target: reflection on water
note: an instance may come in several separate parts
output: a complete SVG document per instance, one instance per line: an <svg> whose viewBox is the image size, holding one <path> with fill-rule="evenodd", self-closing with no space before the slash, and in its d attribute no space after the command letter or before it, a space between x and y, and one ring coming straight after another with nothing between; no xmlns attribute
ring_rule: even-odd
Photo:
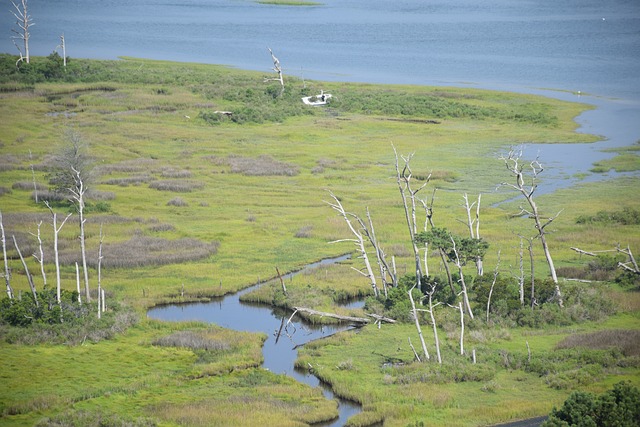
<svg viewBox="0 0 640 427"><path fill-rule="evenodd" d="M291 313L265 305L244 303L240 301L240 297L262 285L255 285L240 292L205 303L195 303L172 305L157 307L148 311L148 317L166 321L185 321L196 320L215 324L228 329L267 334L267 339L263 345L264 367L277 374L285 374L313 387L322 387L324 395L330 399L335 398L329 387L324 386L316 377L305 372L294 369L294 363L297 357L297 347L311 341L332 335L337 332L350 329L349 325L331 325L317 326L303 322L294 316L288 324ZM360 411L360 405L338 398L340 415L338 419L317 426L342 426L347 418ZM350 258L350 254L338 257L326 259L310 265L301 271L282 275L285 280L310 269L343 261Z"/></svg>

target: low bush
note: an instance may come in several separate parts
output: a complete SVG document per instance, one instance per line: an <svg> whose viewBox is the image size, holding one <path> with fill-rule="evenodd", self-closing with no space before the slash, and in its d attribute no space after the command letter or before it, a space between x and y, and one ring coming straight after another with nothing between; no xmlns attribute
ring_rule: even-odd
<svg viewBox="0 0 640 427"><path fill-rule="evenodd" d="M77 292L61 291L61 304L56 303L56 290L52 288L45 288L37 293L38 306L31 294L22 296L21 300L4 298L0 302L0 338L6 342L33 345L42 343L75 345L87 340L95 342L105 339L109 339L125 330L136 323L138 319L134 312L114 301L108 301L108 310L98 319L96 306L77 302Z"/></svg>
<svg viewBox="0 0 640 427"><path fill-rule="evenodd" d="M640 224L640 210L630 207L626 207L619 211L600 211L594 215L581 215L576 218L576 224L609 224L632 225L636 225Z"/></svg>
<svg viewBox="0 0 640 427"><path fill-rule="evenodd" d="M573 392L560 409L554 408L548 418L541 426L546 427L582 426L605 427L613 426L630 427L640 426L640 390L627 382L619 382L612 389L598 396L583 392Z"/></svg>

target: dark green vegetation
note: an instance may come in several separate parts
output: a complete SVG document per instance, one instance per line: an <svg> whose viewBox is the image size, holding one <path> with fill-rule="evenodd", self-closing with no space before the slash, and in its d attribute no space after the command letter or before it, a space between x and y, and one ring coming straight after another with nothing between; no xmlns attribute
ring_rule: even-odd
<svg viewBox="0 0 640 427"><path fill-rule="evenodd" d="M595 396L589 393L579 392L573 392L560 409L554 408L549 419L544 423L542 427L581 426L621 426L634 427L640 425L640 391L628 383L622 382L617 384L610 390L602 394Z"/></svg>
<svg viewBox="0 0 640 427"><path fill-rule="evenodd" d="M350 425L482 425L547 414L575 391L598 393L625 379L640 384L638 339L640 300L637 277L622 273L617 263L627 261L615 248L640 248L638 178L629 177L566 189L536 199L547 216L563 211L546 231L558 269L565 308L558 307L542 251L534 239L531 264L526 240L536 234L528 217L518 216L520 200L495 206L514 194L494 191L496 184L511 179L497 155L522 142L586 142L596 138L575 133L573 118L587 107L538 97L466 89L307 82L285 77L286 90L280 98L278 85L264 83L262 74L198 64L180 64L134 59L94 61L71 58L65 70L55 55L15 68L15 56L0 57L0 208L8 238L14 235L27 262L42 302L50 300L55 273L50 212L35 197L48 199L58 214L75 213L59 234L63 304L45 304L50 311L34 309L26 276L12 242L7 244L12 286L22 301L2 302L0 422L13 425L104 424L213 426L218 425L301 426L336 416L335 402L325 401L320 391L260 369L262 335L230 331L198 323L170 324L143 319L145 309L156 304L206 300L274 277L277 271L294 271L315 260L353 251L350 242L328 243L351 237L343 219L327 206L328 189L361 218L369 208L379 242L396 262L400 283L384 298L374 299L369 281L361 276L362 260L355 258L340 265L319 268L287 282L287 295L276 281L245 298L291 309L299 306L351 316L366 316L362 309L337 308L335 303L366 296L366 312L397 318L401 323L370 325L301 348L298 365L332 384L336 392L363 404L363 412L350 420ZM392 143L401 154L416 153L411 163L417 188L431 174L424 197L437 187L432 228L418 239L442 250L452 273L452 293L439 252L428 253L429 274L412 294L418 302L432 289L442 362L435 362L435 343L428 313L419 313L430 361L417 363L407 339L420 349L407 292L415 284L413 251L396 182ZM107 290L107 309L99 321L95 302L81 306L75 302L79 226L75 209L50 186L54 155L64 148L69 128L79 133L91 159L94 177L86 203L86 238L91 287L95 293L100 230L104 230L102 286ZM459 270L453 267L451 236L459 250L474 319L465 319L464 354L460 354ZM463 193L482 194L480 242L470 241L462 199ZM49 287L44 288L37 263L29 256L37 251L37 225L40 221ZM322 90L335 96L329 108L306 108L299 98ZM485 276L477 276L473 258L483 255ZM526 291L521 301L518 277L524 277ZM571 250L571 246L598 254L594 258ZM520 270L520 235L525 238ZM530 290L532 282L536 291L533 309Z"/></svg>

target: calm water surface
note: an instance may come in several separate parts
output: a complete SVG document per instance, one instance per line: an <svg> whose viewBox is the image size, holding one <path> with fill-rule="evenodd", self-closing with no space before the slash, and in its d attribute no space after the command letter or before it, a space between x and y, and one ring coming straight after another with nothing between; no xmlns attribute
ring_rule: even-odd
<svg viewBox="0 0 640 427"><path fill-rule="evenodd" d="M605 142L587 147L546 145L527 149L531 156L539 155L554 180L546 179L540 191L550 191L582 181L604 179L606 175L588 174L593 162L614 156L602 149L633 144L640 138L640 0L531 0L527 1L499 0L480 2L476 0L321 0L321 5L304 7L263 5L250 0L102 0L98 2L83 0L29 0L31 14L36 24L32 29L31 47L33 55L47 55L57 46L61 32L65 34L69 56L109 59L125 56L231 65L240 68L271 72L272 63L266 47L273 48L287 74L310 79L429 85L452 85L533 93L596 105L597 109L578 118L581 131L601 135ZM0 26L6 37L0 37L0 51L17 52L10 39L13 19L9 11L0 14Z"/></svg>

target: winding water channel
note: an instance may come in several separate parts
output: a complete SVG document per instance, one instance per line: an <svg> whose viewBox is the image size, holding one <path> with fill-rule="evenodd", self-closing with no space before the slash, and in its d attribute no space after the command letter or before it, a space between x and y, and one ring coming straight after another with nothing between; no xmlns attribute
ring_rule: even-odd
<svg viewBox="0 0 640 427"><path fill-rule="evenodd" d="M288 375L301 382L314 387L320 386L328 399L337 399L338 405L339 417L329 422L314 424L318 426L342 426L349 417L359 412L361 408L359 404L336 397L328 386L322 383L313 375L294 369L294 364L297 357L297 347L314 340L332 335L337 332L350 329L350 325L315 326L294 318L288 328L288 333L278 335L281 325L289 319L292 313L268 306L241 302L240 297L253 291L263 283L246 288L239 292L204 303L194 303L163 306L150 309L147 314L150 318L167 321L181 321L196 320L211 323L234 330L265 333L268 337L263 346L263 367L275 373ZM348 259L350 254L327 259L310 264L303 269L283 276L284 281L289 280L295 275L312 269L337 263Z"/></svg>

